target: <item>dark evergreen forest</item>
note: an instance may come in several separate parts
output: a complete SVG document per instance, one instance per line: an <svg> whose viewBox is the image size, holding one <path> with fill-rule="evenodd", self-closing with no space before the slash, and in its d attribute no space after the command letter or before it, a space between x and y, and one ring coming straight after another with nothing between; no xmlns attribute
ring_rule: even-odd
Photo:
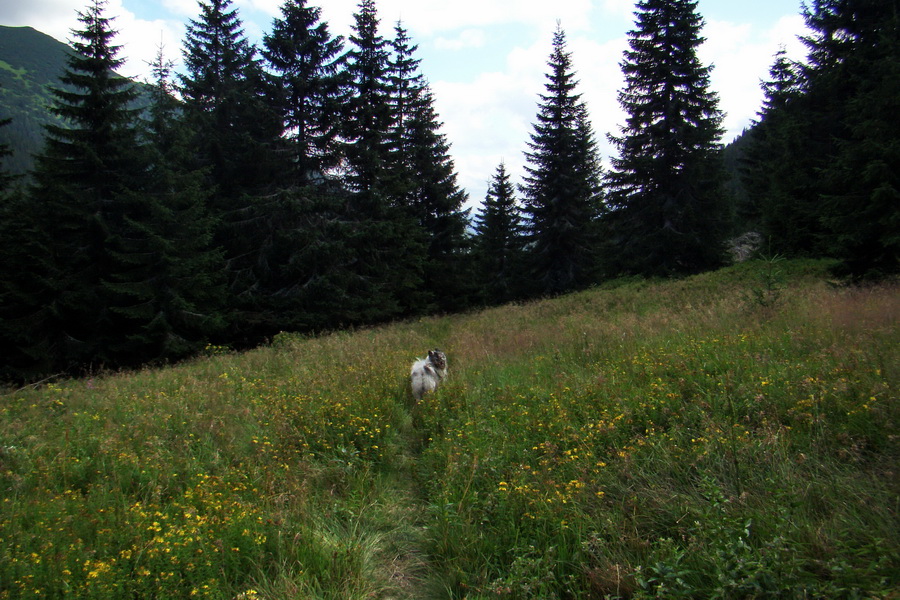
<svg viewBox="0 0 900 600"><path fill-rule="evenodd" d="M618 97L629 118L610 138L617 151L605 172L562 28L553 37L532 134L524 144L527 177L517 186L501 163L476 214L469 213L416 46L401 22L384 38L374 0L360 0L350 37L333 36L317 8L302 0L287 0L259 48L248 41L232 0L201 0L183 43L184 72L176 74L162 48L154 60L150 91L116 75L120 46L103 0L91 0L80 16L65 70L49 88L54 118L27 178L0 171L0 377L17 381L179 360L213 345L244 348L264 343L283 330L313 333L570 292L622 275L678 277L725 264L729 239L754 230L762 237L761 251L773 255L833 257L849 281L897 276L900 259L900 0L813 0L801 9L810 29L804 62L775 55L758 121L726 156L722 146L721 111L709 81L710 69L696 58L704 24L695 0L639 0L622 67L626 83ZM738 181L726 178L726 160L742 174ZM0 161L10 158L10 147L0 145ZM0 128L11 127L10 119L0 113Z"/></svg>

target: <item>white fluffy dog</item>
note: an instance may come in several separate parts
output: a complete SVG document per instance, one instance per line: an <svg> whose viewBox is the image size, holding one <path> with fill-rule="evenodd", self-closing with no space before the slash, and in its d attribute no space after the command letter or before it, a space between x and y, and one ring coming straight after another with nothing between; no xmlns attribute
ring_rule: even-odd
<svg viewBox="0 0 900 600"><path fill-rule="evenodd" d="M446 378L448 371L446 355L442 351L435 349L428 352L427 358L418 360L412 365L411 374L411 380L412 394L416 401L420 401L424 395L429 392L433 392L441 381Z"/></svg>

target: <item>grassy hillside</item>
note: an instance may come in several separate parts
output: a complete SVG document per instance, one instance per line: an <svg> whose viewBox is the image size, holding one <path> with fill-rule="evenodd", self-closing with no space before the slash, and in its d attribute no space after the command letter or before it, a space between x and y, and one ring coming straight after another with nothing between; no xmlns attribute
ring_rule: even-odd
<svg viewBox="0 0 900 600"><path fill-rule="evenodd" d="M9 393L0 399L0 598L469 598L894 598L899 581L897 389L900 382L900 295L895 287L848 290L823 282L824 264L756 262L675 282L626 281L563 298L316 338L280 335L270 347L238 355L211 348L208 357L177 367L58 383ZM407 390L408 365L434 345L447 351L451 377L437 394L416 405Z"/></svg>

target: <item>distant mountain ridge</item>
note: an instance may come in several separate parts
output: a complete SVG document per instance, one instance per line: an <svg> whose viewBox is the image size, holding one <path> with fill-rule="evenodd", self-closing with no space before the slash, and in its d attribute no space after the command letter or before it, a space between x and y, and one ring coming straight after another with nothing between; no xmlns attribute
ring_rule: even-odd
<svg viewBox="0 0 900 600"><path fill-rule="evenodd" d="M20 174L30 171L34 162L33 156L42 149L45 125L60 120L49 111L52 100L50 89L54 87L65 87L59 80L67 67L67 58L73 51L70 46L31 27L18 27L0 26L0 119L12 118L12 122L5 127L0 127L0 144L7 144L14 154L3 161L3 169L11 173Z"/></svg>

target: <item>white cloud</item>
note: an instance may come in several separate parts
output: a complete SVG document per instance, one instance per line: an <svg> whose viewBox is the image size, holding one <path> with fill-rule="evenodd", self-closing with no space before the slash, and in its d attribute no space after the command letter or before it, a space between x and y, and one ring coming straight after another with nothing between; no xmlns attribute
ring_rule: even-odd
<svg viewBox="0 0 900 600"><path fill-rule="evenodd" d="M624 17L629 18L633 16L635 9L635 0L604 0L603 3L604 9L607 13Z"/></svg>
<svg viewBox="0 0 900 600"><path fill-rule="evenodd" d="M470 82L434 82L435 106L444 123L443 131L452 145L451 151L458 171L460 185L470 192L472 202L481 202L487 187L487 179L503 159L512 173L519 174L522 162L521 156L530 126L529 116L535 113L537 90L527 77L520 77L510 73L483 73Z"/></svg>
<svg viewBox="0 0 900 600"><path fill-rule="evenodd" d="M781 18L769 28L719 21L709 21L703 33L707 40L697 53L703 64L714 64L714 69L711 76L711 86L720 95L720 108L726 113L723 125L726 131L723 141L727 144L750 125L762 103L764 97L759 83L768 76L768 71L780 44L789 49L789 55L795 58L802 58L802 53L794 54L803 46L795 39L804 29L803 18L798 16Z"/></svg>
<svg viewBox="0 0 900 600"><path fill-rule="evenodd" d="M246 8L251 8L273 17L281 14L281 7L283 3L283 0L237 0L235 5L240 12Z"/></svg>
<svg viewBox="0 0 900 600"><path fill-rule="evenodd" d="M131 15L123 16L118 25L120 29L119 43L126 43L122 55L126 60L119 73L143 82L152 80L150 64L156 59L161 44L164 59L174 63L177 71L182 62L181 47L183 35L183 28L180 23L162 20L147 21L136 19Z"/></svg>
<svg viewBox="0 0 900 600"><path fill-rule="evenodd" d="M119 57L126 61L118 70L120 74L140 81L151 81L151 69L150 64L156 57L161 44L163 48L164 58L175 62L177 67L181 60L181 43L185 25L179 20L156 19L152 20L138 19L134 13L123 6L123 0L111 0L107 5L106 16L113 17L112 27L119 32L112 43L122 46Z"/></svg>
<svg viewBox="0 0 900 600"><path fill-rule="evenodd" d="M378 5L379 14L385 19L392 22L401 17L411 30L425 34L468 27L480 27L501 23L516 23L542 27L548 20L552 25L558 18L573 25L588 23L592 3L588 0L570 0L554 4L539 0L457 0L453 2L425 2L413 0L381 0Z"/></svg>
<svg viewBox="0 0 900 600"><path fill-rule="evenodd" d="M193 18L199 12L197 0L162 0L162 6L168 11L178 16Z"/></svg>
<svg viewBox="0 0 900 600"><path fill-rule="evenodd" d="M627 47L627 39L623 37L602 43L587 37L573 39L569 45L573 60L573 64L580 82L579 90L588 107L602 163L606 164L614 150L607 137L608 134L618 134L620 126L624 125L626 116L618 102L618 93L624 85L624 78L620 65L624 51Z"/></svg>
<svg viewBox="0 0 900 600"><path fill-rule="evenodd" d="M470 203L477 204L484 199L489 179L500 162L504 161L514 181L519 181L524 172L524 154L537 110L538 94L544 91L544 67L551 50L551 37L544 36L530 45L513 48L507 53L503 71L478 73L466 81L436 81L432 84L435 94L435 107L444 122L443 131L452 145L451 150L459 176L459 184L470 193Z"/></svg>
<svg viewBox="0 0 900 600"><path fill-rule="evenodd" d="M453 51L468 48L479 48L484 46L486 41L486 35L483 29L477 29L472 28L461 31L455 38L437 37L434 42L436 48L440 50L449 50Z"/></svg>
<svg viewBox="0 0 900 600"><path fill-rule="evenodd" d="M77 25L76 9L81 10L84 6L71 0L56 0L22 1L11 0L4 2L0 2L0 21L3 25L15 27L22 26L30 26L65 43L70 37L70 29Z"/></svg>
<svg viewBox="0 0 900 600"><path fill-rule="evenodd" d="M541 0L456 0L452 2L440 2L416 0L380 0L375 4L383 27L390 28L400 19L414 36L433 36L445 32L485 27L498 24L517 24L546 29L554 27L557 19L561 20L566 27L573 30L588 26L593 9L591 0L568 0L564 2L548 3ZM346 35L353 23L352 15L358 10L358 0L314 0L311 4L321 6L323 17L335 32ZM269 0L244 0L250 2L261 2Z"/></svg>
<svg viewBox="0 0 900 600"><path fill-rule="evenodd" d="M799 38L810 33L801 14L793 14L781 17L767 33L767 40L770 46L776 48L781 45L784 46L789 57L795 60L800 60L805 58L806 48Z"/></svg>
<svg viewBox="0 0 900 600"><path fill-rule="evenodd" d="M737 24L725 22L708 21L703 33L707 40L698 51L698 56L704 65L712 65L711 86L719 95L719 107L726 113L723 125L726 130L724 141L729 142L748 125L759 104L759 83L758 74L762 73L769 58L766 54L766 47L755 37L750 24Z"/></svg>

